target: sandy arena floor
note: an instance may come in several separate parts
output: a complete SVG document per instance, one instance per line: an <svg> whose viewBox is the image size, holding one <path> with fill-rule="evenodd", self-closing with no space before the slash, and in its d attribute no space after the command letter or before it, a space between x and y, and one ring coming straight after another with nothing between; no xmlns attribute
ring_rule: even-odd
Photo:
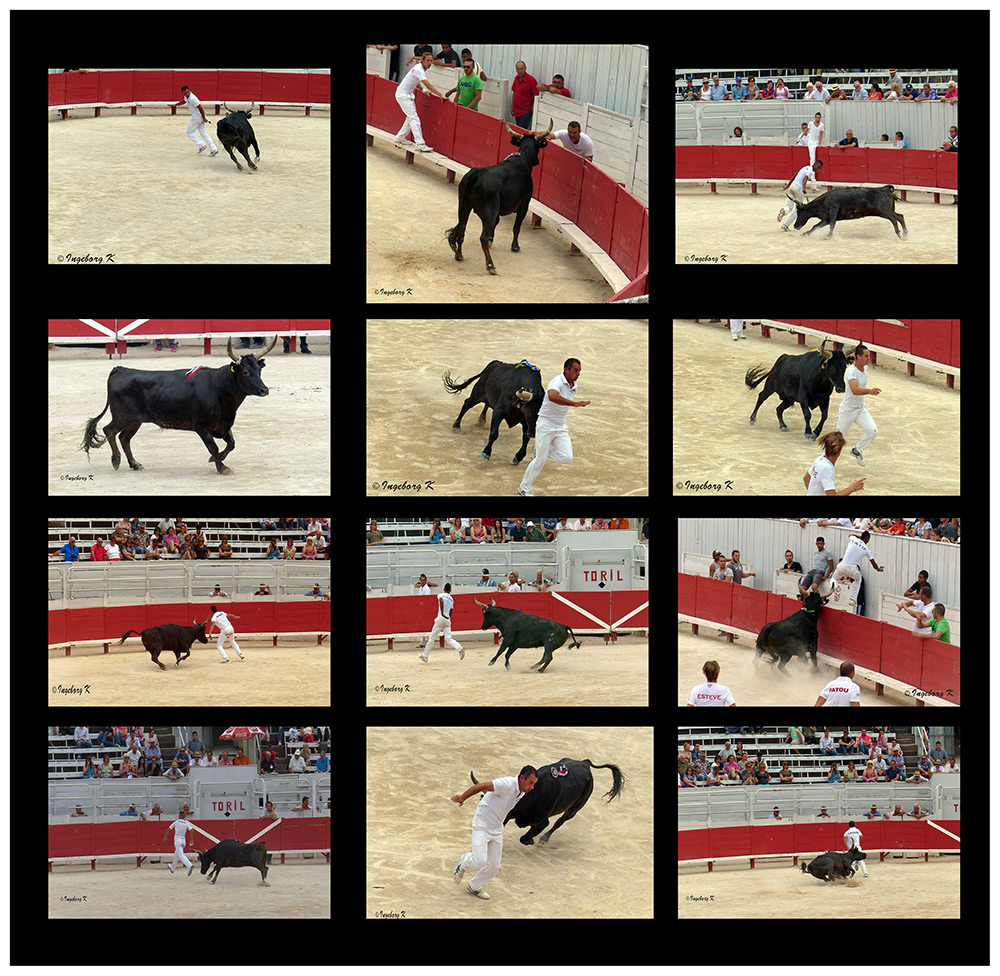
<svg viewBox="0 0 1000 976"><path fill-rule="evenodd" d="M944 196L945 204L914 201L931 199L930 194L908 194L908 201L895 203L896 212L903 214L909 234L898 239L889 220L873 217L838 222L831 239L828 226L804 236L818 222L812 219L799 231L782 231L776 217L786 198L778 190L761 186L754 196L747 185L730 187L720 183L714 195L707 185L676 186L675 262L683 264L786 264L793 267L805 264L864 265L889 269L896 264L958 264L958 207Z"/></svg>
<svg viewBox="0 0 1000 976"><path fill-rule="evenodd" d="M417 658L420 650L416 642L394 641L394 651L385 651L385 640L368 644L366 702L367 706L521 706L620 706L643 707L648 706L648 638L622 637L614 644L605 645L601 636L583 636L581 648L557 649L547 670L540 674L529 669L542 658L542 648L519 649L510 656L510 672L505 669L502 655L491 668L488 664L499 648L482 642L466 642L466 660L460 661L456 650L433 648L426 665Z"/></svg>
<svg viewBox="0 0 1000 976"><path fill-rule="evenodd" d="M457 308L467 303L511 302L566 303L604 303L615 292L583 253L571 253L571 242L546 221L533 227L530 213L524 220L519 237L520 252L511 252L514 215L501 217L490 251L498 274L488 274L480 240L482 221L473 213L467 224L463 261L458 263L446 239L447 231L457 223L459 178L449 185L444 169L416 155L412 164L405 163L405 153L380 139L367 149L367 275L366 302L373 303L425 303Z"/></svg>
<svg viewBox="0 0 1000 976"><path fill-rule="evenodd" d="M704 865L678 868L678 917L696 919L773 919L786 918L825 919L878 917L888 903L895 906L893 918L958 918L960 914L960 858L951 856L930 859L888 857L880 863L876 854L870 853L866 863L870 877L866 880L859 870L852 879L825 883L805 873L789 860L761 862L751 871L747 862L718 864L710 874Z"/></svg>
<svg viewBox="0 0 1000 976"><path fill-rule="evenodd" d="M161 654L161 662L167 664L167 671L160 671L135 636L123 646L114 645L107 655L100 646L85 654L75 649L69 658L62 649L49 651L49 705L77 708L82 701L92 706L133 704L140 701L149 705L330 705L330 670L331 648L328 641L321 646L308 643L272 645L271 641L238 640L246 659L242 661L227 646L228 665L222 662L214 642L193 645L191 655L176 668L174 652Z"/></svg>
<svg viewBox="0 0 1000 976"><path fill-rule="evenodd" d="M752 391L745 386L746 369L759 363L769 368L781 354L804 354L812 345L798 346L787 332L772 331L772 339L762 339L759 327L748 327L745 340L733 342L728 328L685 320L673 320L674 378L673 430L675 495L806 495L802 478L821 451L814 441L804 438L805 424L800 406L794 405L783 414L789 430L781 433L775 411L781 400L774 394L762 404L754 427L748 421L763 385ZM851 497L862 499L872 495L959 495L961 462L959 432L961 413L960 379L948 390L943 375L919 366L914 377L908 377L903 362L880 354L878 365L868 367L869 383L883 390L868 407L880 433L865 451L866 467L860 467L848 452L862 437L857 425L846 434L847 444L835 468L838 491L860 478L866 478L865 488ZM835 429L842 394L833 392L824 431ZM821 418L819 408L812 410L813 430ZM818 344L820 339L809 334L807 344Z"/></svg>
<svg viewBox="0 0 1000 976"><path fill-rule="evenodd" d="M330 264L330 195L331 157L329 116L275 113L251 119L261 153L257 171L250 170L241 155L242 173L222 148L214 126L223 116L210 116L209 132L220 151L214 158L199 150L185 135L190 116L183 106L174 117L149 108L132 117L126 109L104 109L100 118L87 118L84 110L72 111L69 121L51 119L48 129L49 192L48 196L49 264L109 263L109 254L115 264ZM206 288L218 287L218 282L206 281Z"/></svg>
<svg viewBox="0 0 1000 976"><path fill-rule="evenodd" d="M490 728L369 728L367 748L367 917L448 918L653 918L653 741L651 728ZM453 882L454 865L471 846L471 825L477 802L473 796L460 807L449 798L471 786L470 771L481 781L516 774L524 764L548 764L565 757L619 765L627 780L619 797L609 803L602 797L612 786L611 770L593 769L594 791L585 807L555 833L547 845L522 846L517 839L526 832L512 822L506 826L500 871L488 886L490 901L474 898Z"/></svg>
<svg viewBox="0 0 1000 976"><path fill-rule="evenodd" d="M755 648L752 640L741 637L732 644L718 634L718 628L701 625L697 637L691 633L691 624L680 624L678 628L678 704L683 707L687 705L692 688L706 681L701 668L707 660L716 660L720 666L720 683L730 688L738 706L781 705L814 706L823 688L839 674L839 670L821 662L818 669L796 657L786 664L787 676L761 658L754 669ZM876 695L874 683L864 677L862 668L856 668L855 680L861 689L861 706L893 705L898 706L917 706L918 700L888 687L880 697ZM844 659L850 659L851 654L845 650Z"/></svg>
<svg viewBox="0 0 1000 976"><path fill-rule="evenodd" d="M200 496L329 494L331 479L330 448L330 344L317 335L310 344L313 355L283 354L281 340L266 358L262 377L270 392L267 397L246 397L232 426L236 446L225 462L232 472L221 476L200 437L193 431L160 429L154 424L144 423L131 441L133 454L144 470L132 471L123 453L119 471L112 467L110 446L106 443L87 454L81 450L85 423L105 409L109 373L116 365L145 370L186 370L197 366L214 369L229 362L225 340L213 342L213 355L206 357L191 346L182 346L182 353L154 352L151 347L131 348L123 359L109 359L100 347L49 350L48 488L50 495L88 497L95 492L111 496L188 494ZM99 437L110 420L110 410L98 422Z"/></svg>
<svg viewBox="0 0 1000 976"><path fill-rule="evenodd" d="M536 496L648 495L649 424L648 419L648 319L619 320L482 320L368 320L367 330L367 495L400 497L430 490L440 494L515 496L525 468L534 455L534 441L529 441L525 458L516 466L511 463L522 442L521 427L502 425L489 462L480 457L489 436L490 410L484 429L476 425L483 407L469 409L457 434L451 429L473 385L453 395L443 385L442 374L447 370L459 384L480 372L494 359L514 364L524 358L538 367L543 388L571 357L582 361L575 399L591 401L589 406L569 409L568 422L574 459L569 465L548 461L532 488Z"/></svg>
<svg viewBox="0 0 1000 976"><path fill-rule="evenodd" d="M290 918L330 918L330 871L325 856L317 854L309 863L296 858L281 866L277 855L268 871L269 888L260 885L260 873L252 868L221 871L216 884L210 886L206 876L201 876L196 858L189 856L196 866L190 877L182 867L172 875L167 866L173 855L168 854L160 864L146 864L137 870L134 866L101 864L93 871L89 864L64 864L55 866L48 876L49 918L120 919L125 904L129 918L170 919L190 917L224 919L248 918L280 920Z"/></svg>

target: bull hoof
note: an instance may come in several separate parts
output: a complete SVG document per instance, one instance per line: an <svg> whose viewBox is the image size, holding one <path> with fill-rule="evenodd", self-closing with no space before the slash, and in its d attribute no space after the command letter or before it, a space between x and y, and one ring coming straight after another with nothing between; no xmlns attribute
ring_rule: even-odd
<svg viewBox="0 0 1000 976"><path fill-rule="evenodd" d="M456 251L455 258L456 261L462 261L464 258L462 254L460 252ZM454 245L453 248L454 250Z"/></svg>
<svg viewBox="0 0 1000 976"><path fill-rule="evenodd" d="M533 846L535 841L531 838L525 837L521 837L520 840L521 843L526 846Z"/></svg>
<svg viewBox="0 0 1000 976"><path fill-rule="evenodd" d="M820 436L809 431L806 431L804 436L808 440L813 440Z"/></svg>
<svg viewBox="0 0 1000 976"><path fill-rule="evenodd" d="M232 473L232 469L227 466L223 465L219 469L219 474L224 475L228 475Z"/></svg>
<svg viewBox="0 0 1000 976"><path fill-rule="evenodd" d="M515 244L512 244L511 251L514 252L519 252L520 250L519 246Z"/></svg>
<svg viewBox="0 0 1000 976"><path fill-rule="evenodd" d="M491 455L486 453L482 453L481 458L486 461L488 461L491 459Z"/></svg>
<svg viewBox="0 0 1000 976"><path fill-rule="evenodd" d="M779 428L779 432L780 432L784 433L789 431L788 427L782 424Z"/></svg>
<svg viewBox="0 0 1000 976"><path fill-rule="evenodd" d="M755 419L751 418L749 422L751 426L755 426L757 424L756 423Z"/></svg>
<svg viewBox="0 0 1000 976"><path fill-rule="evenodd" d="M491 667L496 663L495 660L495 659L488 662L488 666L492 666Z"/></svg>
<svg viewBox="0 0 1000 976"><path fill-rule="evenodd" d="M120 455L113 455L111 461L114 470L118 470L120 465L120 459L121 461Z"/></svg>
<svg viewBox="0 0 1000 976"><path fill-rule="evenodd" d="M497 275L497 272L494 266L488 266L487 269L488 273L492 275Z"/></svg>
<svg viewBox="0 0 1000 976"><path fill-rule="evenodd" d="M144 467L138 462L130 462L130 466L132 470L144 470Z"/></svg>
<svg viewBox="0 0 1000 976"><path fill-rule="evenodd" d="M269 888L270 884L265 881L257 884L258 887L263 886L268 886Z"/></svg>

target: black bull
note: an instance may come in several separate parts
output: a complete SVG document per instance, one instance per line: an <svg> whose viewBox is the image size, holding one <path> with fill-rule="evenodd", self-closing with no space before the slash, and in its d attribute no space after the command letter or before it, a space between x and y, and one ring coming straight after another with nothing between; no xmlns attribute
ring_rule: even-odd
<svg viewBox="0 0 1000 976"><path fill-rule="evenodd" d="M891 221L897 237L901 235L897 223L902 226L904 234L908 234L903 216L895 211L894 203L897 198L892 184L877 188L849 187L834 188L811 201L797 208L795 229L801 229L809 219L816 217L821 221L808 231L807 235L828 224L830 228L828 237L832 235L838 220L859 219L866 216L879 216Z"/></svg>
<svg viewBox="0 0 1000 976"><path fill-rule="evenodd" d="M613 787L606 795L609 803L621 794L626 777L615 764L596 765L589 760L580 761L565 758L556 763L537 767L537 783L532 791L525 793L505 818L504 825L513 819L520 828L531 828L518 839L525 845L533 845L535 836L546 828L552 815L563 814L551 829L538 840L540 844L545 845L557 829L568 820L572 819L586 804L595 788L591 768L612 770ZM474 773L470 771L473 784L477 783Z"/></svg>
<svg viewBox="0 0 1000 976"><path fill-rule="evenodd" d="M159 661L159 654L164 651L174 651L176 659L175 667L179 666L180 661L190 657L190 647L195 640L207 644L206 627L207 621L200 624L196 622L194 626L186 626L173 624L159 625L140 632L129 630L124 633L118 644L122 644L131 634L137 634L141 639L144 646L151 655L152 661L162 670L166 670L166 666Z"/></svg>
<svg viewBox="0 0 1000 976"><path fill-rule="evenodd" d="M455 394L463 390L475 380L480 379L465 401L453 426L453 431L459 432L462 418L469 409L482 402L484 406L478 421L479 426L484 426L487 408L493 411L489 439L481 454L484 460L490 461L493 443L497 439L501 423L505 421L509 427L522 424L522 446L512 459L515 465L525 457L529 438L534 437L536 421L544 396L538 368L526 363L509 364L494 360L479 373L460 384L453 382L448 371L443 374L444 385L450 393Z"/></svg>
<svg viewBox="0 0 1000 976"><path fill-rule="evenodd" d="M471 168L462 179L459 189L458 224L447 232L447 238L457 261L463 260L462 248L468 219L473 210L480 216L482 223L481 244L486 260L486 269L491 274L497 274L491 255L490 248L500 216L516 213L513 229L512 252L519 252L518 235L533 193L532 168L538 164L538 152L547 145L547 138L554 126L551 118L549 129L541 135L518 134L505 123L513 145L519 146L519 152L492 166Z"/></svg>
<svg viewBox="0 0 1000 976"><path fill-rule="evenodd" d="M236 446L231 430L238 410L247 395L266 397L270 392L261 377L265 356L275 347L276 337L264 351L239 357L233 352L231 336L226 349L234 364L211 369L152 371L115 367L109 374L106 406L99 415L86 423L82 449L88 453L109 441L112 449L111 465L118 470L121 459L115 434L120 436L121 446L132 469L141 471L143 466L133 458L130 441L143 422L152 423L163 429L193 430L200 436L220 474L229 474L232 470L222 462ZM112 421L103 428L104 438L97 436L97 423L110 408ZM227 447L219 452L214 438L224 439Z"/></svg>
<svg viewBox="0 0 1000 976"><path fill-rule="evenodd" d="M491 667L506 650L505 667L510 670L509 660L512 653L520 647L544 647L543 657L530 669L543 673L552 661L552 652L562 646L571 635L570 647L582 646L568 626L513 609L498 607L491 596L491 605L482 604L476 599L475 603L483 609L482 631L494 626L501 631L503 639L494 658L488 663Z"/></svg>
<svg viewBox="0 0 1000 976"><path fill-rule="evenodd" d="M806 597L799 597L805 604L800 610L783 620L765 624L757 638L754 667L765 650L772 655L770 663L777 661L779 670L787 675L785 665L792 656L811 657L814 668L818 669L817 656L818 635L817 618L820 610L829 600L811 591Z"/></svg>
<svg viewBox="0 0 1000 976"><path fill-rule="evenodd" d="M237 111L229 110L226 116L217 123L216 131L225 148L241 172L242 168L233 151L235 147L243 156L251 169L256 170L256 164L249 159L248 147L253 146L255 153L255 161L259 162L260 152L253 129L249 121L252 116L252 111Z"/></svg>
<svg viewBox="0 0 1000 976"><path fill-rule="evenodd" d="M205 852L199 852L199 859L201 866L200 872L203 876L213 867L213 871L209 878L210 884L215 884L222 867L232 867L251 866L260 870L263 886L270 886L266 879L268 871L266 844L260 843L251 845L239 842L234 839L224 839Z"/></svg>
<svg viewBox="0 0 1000 976"><path fill-rule="evenodd" d="M868 854L855 848L845 852L827 852L817 857L810 862L802 862L801 870L827 882L835 878L848 878L853 876L855 872L854 866L855 862L866 859Z"/></svg>
<svg viewBox="0 0 1000 976"><path fill-rule="evenodd" d="M845 390L844 376L848 361L843 351L826 352L824 339L823 346L801 355L780 355L769 371L760 365L749 368L744 379L748 388L755 389L766 377L767 382L760 394L750 418L750 425L756 425L756 414L765 400L777 392L781 401L776 411L781 432L789 430L783 419L783 412L794 403L798 402L805 418L805 437L811 439L818 438L827 419L830 397L834 389L842 394ZM811 410L818 406L821 410L820 422L814 432L811 428Z"/></svg>

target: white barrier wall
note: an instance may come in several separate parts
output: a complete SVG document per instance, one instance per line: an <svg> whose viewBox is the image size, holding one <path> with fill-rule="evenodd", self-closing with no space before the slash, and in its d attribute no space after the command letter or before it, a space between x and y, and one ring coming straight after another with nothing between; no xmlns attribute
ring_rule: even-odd
<svg viewBox="0 0 1000 976"><path fill-rule="evenodd" d="M728 519L678 519L678 571L685 571L683 553L722 551L728 556L734 549L740 550L742 562L755 566L757 588L763 588L770 582L772 571L784 564L785 549L791 549L797 561L808 571L812 564L817 536L823 536L835 562L843 556L849 536L861 534L857 530L826 526L821 528L811 522L801 529L797 520L740 518ZM920 570L927 570L936 601L951 605L961 605L959 545L873 534L869 545L879 565L885 567L885 572L877 573L866 560L861 566L866 586L866 601L870 608L881 603L882 595L903 593L915 581Z"/></svg>

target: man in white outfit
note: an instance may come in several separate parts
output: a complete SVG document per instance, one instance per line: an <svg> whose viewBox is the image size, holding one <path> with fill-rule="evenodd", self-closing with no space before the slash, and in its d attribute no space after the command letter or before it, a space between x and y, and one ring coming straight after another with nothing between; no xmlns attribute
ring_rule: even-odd
<svg viewBox="0 0 1000 976"><path fill-rule="evenodd" d="M216 606L212 604L211 609L212 613L211 624L208 631L210 635L212 625L218 627L220 632L217 644L217 648L222 659L222 663L229 663L229 659L224 650L224 644L228 640L231 646L236 652L241 660L245 659L235 639L235 631L225 612L218 611ZM234 613L232 616L239 619Z"/></svg>
<svg viewBox="0 0 1000 976"><path fill-rule="evenodd" d="M533 766L525 765L517 777L504 777L472 786L461 795L452 796L451 800L461 806L472 795L481 792L486 793L479 803L473 820L472 841L472 850L462 856L454 872L454 882L460 885L465 872L474 868L479 869L467 886L467 892L483 899L490 899L489 894L482 890L483 886L495 877L500 867L505 818L521 797L533 789L537 780L537 771Z"/></svg>
<svg viewBox="0 0 1000 976"><path fill-rule="evenodd" d="M193 865L184 852L187 832L192 829L192 825L186 820L184 812L182 810L178 815L178 819L169 825L162 840L167 841L170 830L174 830L174 847L175 851L173 861L168 867L173 874L178 861L187 867L189 877L193 869Z"/></svg>
<svg viewBox="0 0 1000 976"><path fill-rule="evenodd" d="M189 107L192 116L187 129L187 135L199 148L199 154L206 148L211 148L211 157L217 155L219 150L211 139L207 129L207 118L201 106L201 102L190 90L187 86L182 86L181 91L183 100Z"/></svg>
<svg viewBox="0 0 1000 976"><path fill-rule="evenodd" d="M463 647L452 637L450 621L454 604L454 600L450 593L452 584L447 582L444 586L444 593L438 595L438 613L434 621L432 629L427 638L427 645L423 652L418 655L420 660L427 664L430 649L439 636L443 634L445 643L451 648L459 652L459 659L464 660L465 652Z"/></svg>
<svg viewBox="0 0 1000 976"><path fill-rule="evenodd" d="M861 849L862 832L855 826L855 820L849 821L849 828L844 835L845 840L848 850L856 848L859 852ZM860 867L865 878L869 878L864 858L854 863Z"/></svg>
<svg viewBox="0 0 1000 976"><path fill-rule="evenodd" d="M426 79L426 73L435 59L431 53L425 53L418 64L411 69L397 87L395 97L400 108L406 117L400 130L395 137L395 145L400 148L415 148L422 152L431 152L434 150L426 144L423 137L420 121L416 108L414 94L415 89L421 86L443 101L445 96ZM406 134L412 133L414 140L412 144L405 141Z"/></svg>
<svg viewBox="0 0 1000 976"><path fill-rule="evenodd" d="M549 458L561 463L571 463L573 459L572 447L567 424L568 407L586 407L591 401L575 401L576 382L581 372L581 364L578 359L572 358L565 361L563 372L555 376L548 384L545 397L536 421L534 458L528 466L518 490L520 495L530 495L534 483Z"/></svg>
<svg viewBox="0 0 1000 976"><path fill-rule="evenodd" d="M878 433L877 427L867 409L865 397L880 395L881 389L876 387L868 388L867 367L871 360L871 351L860 342L856 348L854 362L846 368L844 378L846 389L839 408L837 430L846 436L851 426L856 423L863 431L863 437L850 452L861 466L865 465L862 452L874 439Z"/></svg>

